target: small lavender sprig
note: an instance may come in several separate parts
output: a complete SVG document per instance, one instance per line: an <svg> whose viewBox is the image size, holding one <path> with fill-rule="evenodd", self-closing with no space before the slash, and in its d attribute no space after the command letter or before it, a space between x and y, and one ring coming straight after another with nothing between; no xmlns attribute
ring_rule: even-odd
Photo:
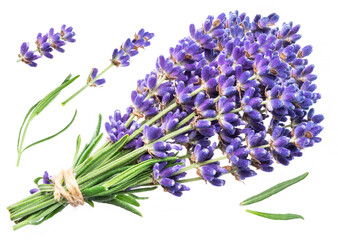
<svg viewBox="0 0 338 240"><path fill-rule="evenodd" d="M146 47L150 45L150 41L154 36L154 34L147 32L142 28L138 33L134 35L134 40L129 38L123 43L119 49L114 49L112 55L111 64L93 78L88 81L86 85L85 85L62 103L64 105L75 97L88 87L102 86L105 82L105 79L101 79L101 81L97 81L101 76L113 66L120 67L126 67L130 65L130 58L138 54L140 48L144 49Z"/></svg>
<svg viewBox="0 0 338 240"><path fill-rule="evenodd" d="M72 27L66 27L66 25L62 25L60 32L54 33L54 29L52 28L44 35L41 33L38 34L35 43L37 48L33 51L29 51L29 43L25 42L21 45L20 51L19 58L16 62L23 62L32 67L36 67L37 65L36 60L44 56L51 59L53 58L52 52L55 50L63 53L65 51L62 47L68 42L75 42L76 40L74 39L75 33ZM39 52L40 56L35 54L35 52Z"/></svg>

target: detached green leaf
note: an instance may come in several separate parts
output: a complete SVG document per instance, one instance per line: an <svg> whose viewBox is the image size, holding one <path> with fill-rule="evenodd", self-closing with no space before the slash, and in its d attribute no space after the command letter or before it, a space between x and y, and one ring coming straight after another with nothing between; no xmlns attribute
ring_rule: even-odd
<svg viewBox="0 0 338 240"><path fill-rule="evenodd" d="M34 118L35 117L47 107L58 95L63 89L69 85L79 77L79 75L75 76L76 77L71 78L71 74L69 74L62 84L44 97L44 98L39 101L30 108L25 117L19 131L17 147L18 157L17 162L17 166L19 166L20 161L23 151L32 146L52 138L52 137L47 138L41 141L36 142L27 147L23 150L21 150L25 147L23 146L26 133L30 123ZM56 134L54 137L59 134Z"/></svg>
<svg viewBox="0 0 338 240"><path fill-rule="evenodd" d="M262 217L274 220L284 220L299 219L303 219L304 221L304 218L300 215L288 213L286 214L281 214L267 213L255 211L250 210L246 210L246 212Z"/></svg>
<svg viewBox="0 0 338 240"><path fill-rule="evenodd" d="M19 151L20 141L23 128L23 125L24 127L26 121L30 115L32 111L33 111L40 101L38 102L31 107L27 113L20 128L18 137L17 148L18 153Z"/></svg>
<svg viewBox="0 0 338 240"><path fill-rule="evenodd" d="M76 77L71 78L71 74L70 73L62 84L47 95L39 102L35 109L35 115L37 115L41 112L59 95L62 90L76 80L80 75L74 76Z"/></svg>
<svg viewBox="0 0 338 240"><path fill-rule="evenodd" d="M263 200L277 193L294 184L304 179L309 173L307 172L295 178L285 181L274 186L262 192L247 199L240 203L240 205L247 205L255 203Z"/></svg>
<svg viewBox="0 0 338 240"><path fill-rule="evenodd" d="M21 152L23 152L27 149L33 146L43 142L51 139L57 136L66 130L71 126L75 119L77 114L77 109L74 114L72 119L71 120L63 129L56 133L48 137L41 140L35 142L31 144L24 148Z"/></svg>

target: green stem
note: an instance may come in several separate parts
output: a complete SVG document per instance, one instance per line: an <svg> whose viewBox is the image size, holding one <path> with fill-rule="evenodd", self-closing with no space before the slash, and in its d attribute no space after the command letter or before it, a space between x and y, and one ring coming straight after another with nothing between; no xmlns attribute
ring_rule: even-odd
<svg viewBox="0 0 338 240"><path fill-rule="evenodd" d="M114 66L114 63L112 63L101 72L93 79L90 81L76 92L63 102L62 103L63 106L65 106L68 102L74 98L88 87L90 86L101 76L108 70L113 66Z"/></svg>
<svg viewBox="0 0 338 240"><path fill-rule="evenodd" d="M179 180L176 182L183 183L193 182L203 180L205 180L201 177L196 177L187 179Z"/></svg>
<svg viewBox="0 0 338 240"><path fill-rule="evenodd" d="M74 98L84 90L92 84L92 82L89 82L81 88L70 97L66 100L63 102L62 101L62 106L65 106L68 102Z"/></svg>
<svg viewBox="0 0 338 240"><path fill-rule="evenodd" d="M127 143L129 142L139 134L142 132L146 124L147 125L149 126L155 122L167 113L173 109L178 106L177 103L173 103L164 110L159 112L158 114L146 122L138 129L131 134L127 142Z"/></svg>
<svg viewBox="0 0 338 240"><path fill-rule="evenodd" d="M16 166L18 167L20 162L21 156L23 152L22 150L25 137L26 133L27 133L28 127L30 123L30 122L34 117L35 116L31 115L27 122L23 132L21 136L20 145L19 143L18 153L17 164Z"/></svg>
<svg viewBox="0 0 338 240"><path fill-rule="evenodd" d="M129 126L135 117L136 116L132 113L128 119L125 125L126 128Z"/></svg>
<svg viewBox="0 0 338 240"><path fill-rule="evenodd" d="M174 174L175 175L179 174L180 173L185 172L192 169L206 165L212 163L222 160L228 159L228 157L226 156L222 156L222 157L211 159L207 161L199 163L195 163L183 168L179 171Z"/></svg>

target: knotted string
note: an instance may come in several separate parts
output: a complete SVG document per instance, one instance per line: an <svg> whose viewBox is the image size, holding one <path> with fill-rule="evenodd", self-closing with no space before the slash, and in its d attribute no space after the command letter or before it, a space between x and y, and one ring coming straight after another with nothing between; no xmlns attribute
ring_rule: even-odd
<svg viewBox="0 0 338 240"><path fill-rule="evenodd" d="M67 170L62 170L59 174L53 177L54 189L54 199L58 201L60 201L62 197L66 199L71 206L76 207L79 205L83 205L84 204L84 200L82 194L80 190L77 182L75 178L73 170L71 168ZM66 188L66 189L62 186L63 182L64 181Z"/></svg>

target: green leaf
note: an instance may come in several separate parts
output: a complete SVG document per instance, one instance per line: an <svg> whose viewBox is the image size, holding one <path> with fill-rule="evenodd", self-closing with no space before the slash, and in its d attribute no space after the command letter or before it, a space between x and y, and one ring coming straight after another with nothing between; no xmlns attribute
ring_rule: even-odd
<svg viewBox="0 0 338 240"><path fill-rule="evenodd" d="M107 188L102 186L96 186L82 190L82 194L87 197L89 197L94 196L107 190Z"/></svg>
<svg viewBox="0 0 338 240"><path fill-rule="evenodd" d="M100 113L99 115L98 122L94 133L92 138L89 143L86 144L79 155L78 156L76 160L74 160L73 168L74 168L85 160L86 159L82 156L86 153L87 154L92 152L87 151L87 150L90 145L93 145L93 143L98 136L100 132L101 127L102 117ZM93 148L96 146L95 144ZM97 141L96 143L98 143Z"/></svg>
<svg viewBox="0 0 338 240"><path fill-rule="evenodd" d="M26 133L30 123L34 118L36 116L54 100L62 90L74 81L79 77L79 75L74 77L75 78L71 78L71 74L69 74L62 84L44 97L44 98L39 101L34 105L33 105L27 113L21 126L19 131L17 147L18 157L17 162L17 166L19 166L21 156L24 150L38 143L38 142L31 145L27 147L23 150L23 145ZM44 140L44 141L49 139L51 138L49 138Z"/></svg>
<svg viewBox="0 0 338 240"><path fill-rule="evenodd" d="M78 177L82 175L89 167L94 166L102 161L103 161L113 155L121 149L125 144L129 136L125 135L118 141L107 148L102 150L101 152L94 157L90 157L85 160L74 169L74 170L77 174ZM78 184L85 182L81 176L78 180ZM87 176L82 176L85 177L89 177Z"/></svg>
<svg viewBox="0 0 338 240"><path fill-rule="evenodd" d="M67 205L62 205L56 209L44 217L44 218L37 222L31 223L33 225L38 225L51 218L55 215L63 210L66 206Z"/></svg>
<svg viewBox="0 0 338 240"><path fill-rule="evenodd" d="M48 137L35 142L31 144L24 148L21 152L23 152L29 148L33 146L43 142L51 139L57 136L66 130L71 126L75 119L77 114L77 110L76 109L72 119L71 120L63 129L56 133Z"/></svg>
<svg viewBox="0 0 338 240"><path fill-rule="evenodd" d="M140 197L134 194L130 193L128 195L133 198L136 199L141 200L145 200L150 198L148 197Z"/></svg>
<svg viewBox="0 0 338 240"><path fill-rule="evenodd" d="M103 135L103 133L100 134L100 135L96 137L93 141L91 141L85 150L78 159L76 163L77 165L82 163L83 161L87 159L93 150L101 139Z"/></svg>
<svg viewBox="0 0 338 240"><path fill-rule="evenodd" d="M71 78L71 74L69 74L63 83L58 87L44 97L39 103L36 107L35 115L37 115L45 109L59 94L62 90L76 80L80 75L74 76L76 77Z"/></svg>
<svg viewBox="0 0 338 240"><path fill-rule="evenodd" d="M246 210L246 212L251 213L258 216L274 220L284 220L299 219L303 219L304 221L304 218L300 215L288 213L286 214L281 214L267 213L255 211L250 210Z"/></svg>
<svg viewBox="0 0 338 240"><path fill-rule="evenodd" d="M37 186L38 184L38 182L42 179L44 178L42 177L38 177L34 179L34 182Z"/></svg>
<svg viewBox="0 0 338 240"><path fill-rule="evenodd" d="M79 149L81 145L81 137L82 136L78 135L76 143L76 150L74 155L73 164L73 169L74 167L74 163L75 165L77 158L78 160Z"/></svg>
<svg viewBox="0 0 338 240"><path fill-rule="evenodd" d="M22 131L23 127L24 126L26 121L30 115L31 113L38 104L40 101L38 102L31 107L27 113L20 128L18 138L17 146L17 150L18 152L20 151L19 148L21 136Z"/></svg>
<svg viewBox="0 0 338 240"><path fill-rule="evenodd" d="M279 192L296 183L304 179L309 173L307 172L295 178L285 181L274 186L264 191L245 200L240 203L240 205L247 205L255 203L263 200Z"/></svg>
<svg viewBox="0 0 338 240"><path fill-rule="evenodd" d="M139 207L140 205L135 199L129 196L125 195L117 195L116 198L117 199L125 202L135 206Z"/></svg>
<svg viewBox="0 0 338 240"><path fill-rule="evenodd" d="M118 194L127 194L138 193L143 192L152 191L157 189L157 186L153 186L155 187L147 187L134 189L126 191L122 191L115 193Z"/></svg>
<svg viewBox="0 0 338 240"><path fill-rule="evenodd" d="M103 184L103 186L108 187L110 187L119 183L121 183L130 179L131 179L136 176L145 169L147 169L149 166L154 164L158 162L169 161L173 161L178 159L175 157L166 157L168 158L156 159L151 159L140 163L133 166L121 173L115 176L115 177Z"/></svg>
<svg viewBox="0 0 338 240"><path fill-rule="evenodd" d="M95 207L94 202L90 200L86 200L86 201L93 209Z"/></svg>
<svg viewBox="0 0 338 240"><path fill-rule="evenodd" d="M99 134L100 134L102 120L102 116L100 113L99 116L98 121L95 132L94 133L90 142L94 141Z"/></svg>
<svg viewBox="0 0 338 240"><path fill-rule="evenodd" d="M107 203L120 207L137 215L142 217L142 215L138 210L131 206L127 203L123 201L116 199L114 199L108 202Z"/></svg>

